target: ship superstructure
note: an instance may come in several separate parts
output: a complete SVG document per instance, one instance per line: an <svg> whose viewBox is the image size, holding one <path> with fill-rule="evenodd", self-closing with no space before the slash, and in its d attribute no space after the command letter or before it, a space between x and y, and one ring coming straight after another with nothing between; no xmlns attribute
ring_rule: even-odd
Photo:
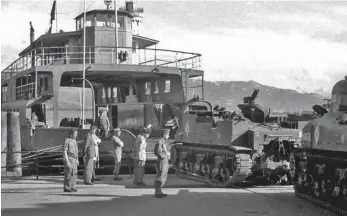
<svg viewBox="0 0 347 216"><path fill-rule="evenodd" d="M30 45L19 53L19 58L2 71L2 111L19 111L22 134L22 148L28 150L35 150L60 145L67 134L68 127L81 127L81 124L87 125L97 118L100 109L107 109L112 128L119 127L136 133L141 126L152 125L154 135L171 119L179 119L183 116L181 110L194 94L203 99L203 80L204 72L200 69L201 54L171 50L157 49L159 41L140 35L140 29L143 18L144 9L135 7L133 1L126 1L125 6L117 10L117 26L115 22L115 11L110 9L98 9L87 11L85 21L83 12L74 19L76 27L75 31L53 33L49 32L35 39L33 27L31 25L30 40ZM86 97L86 121L81 123L81 101L83 62L85 58L86 65L85 77ZM34 135L30 137L28 122L33 113L37 116L38 122ZM195 86L189 86L192 78L201 78L201 85ZM84 44L85 39L85 57L83 56ZM85 38L83 32L85 27L86 33ZM116 29L118 37L116 41Z"/></svg>

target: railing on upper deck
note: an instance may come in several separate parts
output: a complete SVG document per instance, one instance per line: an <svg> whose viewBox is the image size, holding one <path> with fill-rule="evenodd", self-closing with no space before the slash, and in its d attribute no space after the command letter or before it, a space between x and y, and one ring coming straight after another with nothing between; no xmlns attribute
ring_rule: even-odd
<svg viewBox="0 0 347 216"><path fill-rule="evenodd" d="M141 49L122 47L117 48L118 63L121 64L144 65L159 66L192 69L201 69L201 54L170 50L156 49L149 48ZM28 52L3 70L1 75L3 80L10 78L16 74L35 66L67 64L83 64L83 46L64 46L62 47L43 47L34 49ZM87 46L85 56L86 64L116 64L116 47L96 47Z"/></svg>

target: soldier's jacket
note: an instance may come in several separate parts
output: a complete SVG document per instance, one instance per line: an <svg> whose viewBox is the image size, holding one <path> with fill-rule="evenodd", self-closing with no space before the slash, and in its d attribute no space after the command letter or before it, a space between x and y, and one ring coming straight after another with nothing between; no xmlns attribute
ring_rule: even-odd
<svg viewBox="0 0 347 216"><path fill-rule="evenodd" d="M96 153L95 147L95 143L93 138L91 134L89 132L85 140L85 144L84 148L83 155L89 157L87 158L91 158L95 157Z"/></svg>
<svg viewBox="0 0 347 216"><path fill-rule="evenodd" d="M105 116L101 116L100 118L99 125L100 129L106 130L106 129L110 128L110 124L107 116L103 115Z"/></svg>
<svg viewBox="0 0 347 216"><path fill-rule="evenodd" d="M161 159L161 160L165 158L168 158L170 154L169 150L168 150L166 141L163 139L159 139L154 148L154 154L159 158L157 159Z"/></svg>
<svg viewBox="0 0 347 216"><path fill-rule="evenodd" d="M77 143L75 139L67 138L66 137L65 142L63 146L63 150L67 152L68 156L72 156L77 158L78 156L78 148Z"/></svg>
<svg viewBox="0 0 347 216"><path fill-rule="evenodd" d="M146 161L146 147L147 145L145 137L141 135L139 135L136 140L132 150L133 154L133 159L138 160Z"/></svg>

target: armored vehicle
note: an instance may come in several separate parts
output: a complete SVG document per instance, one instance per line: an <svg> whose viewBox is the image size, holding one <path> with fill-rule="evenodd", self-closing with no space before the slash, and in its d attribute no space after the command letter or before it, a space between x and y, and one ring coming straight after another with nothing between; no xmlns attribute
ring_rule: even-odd
<svg viewBox="0 0 347 216"><path fill-rule="evenodd" d="M178 176L189 179L210 184L219 187L226 187L248 182L256 184L278 184L282 182L291 183L289 161L292 156L292 151L299 142L301 132L299 130L284 128L278 124L268 121L269 112L260 105L253 103L259 92L259 89L255 89L251 97L244 97L244 104L237 105L243 113L230 112L218 106L213 107L208 101L196 101L188 107L183 114L182 123L175 136L175 142L171 147L171 163Z"/></svg>
<svg viewBox="0 0 347 216"><path fill-rule="evenodd" d="M347 75L345 79L336 83L332 90L332 97L330 106L328 110L318 105L312 107L320 116L310 122L303 128L301 148L295 154L295 168L294 185L296 196L309 200L335 212L343 215L347 215Z"/></svg>

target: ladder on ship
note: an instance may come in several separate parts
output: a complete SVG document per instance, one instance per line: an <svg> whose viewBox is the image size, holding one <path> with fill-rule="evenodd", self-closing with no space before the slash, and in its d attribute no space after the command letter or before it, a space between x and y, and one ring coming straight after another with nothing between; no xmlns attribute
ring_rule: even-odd
<svg viewBox="0 0 347 216"><path fill-rule="evenodd" d="M189 71L185 70L186 69L181 69L181 76L183 89L184 95L184 101L187 101L189 96L188 93L189 95Z"/></svg>

